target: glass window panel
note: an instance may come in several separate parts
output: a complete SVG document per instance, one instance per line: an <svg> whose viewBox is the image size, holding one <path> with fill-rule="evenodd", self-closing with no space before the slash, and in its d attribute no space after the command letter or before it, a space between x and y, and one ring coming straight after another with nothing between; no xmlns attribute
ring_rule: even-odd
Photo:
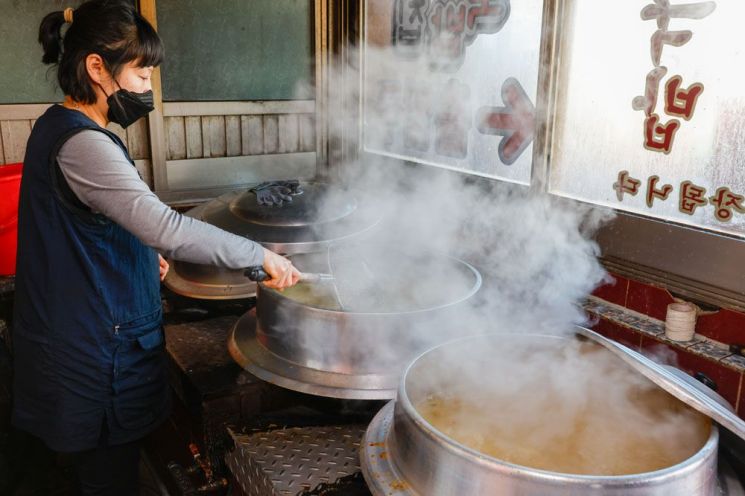
<svg viewBox="0 0 745 496"><path fill-rule="evenodd" d="M0 41L3 45L0 54L0 104L47 103L62 101L63 95L57 84L56 70L41 63L43 51L37 40L41 21L48 13L70 7L76 8L83 0L64 1L60 0L0 0Z"/></svg>
<svg viewBox="0 0 745 496"><path fill-rule="evenodd" d="M645 0L567 0L567 16L561 28L561 50L555 127L552 146L549 188L552 193L653 217L739 236L745 235L745 155L745 95L743 91L745 32L741 26L745 13L745 2L735 0L668 2Z"/></svg>
<svg viewBox="0 0 745 496"><path fill-rule="evenodd" d="M530 184L532 160L533 119L539 69L543 0L371 0L366 2L363 141L365 151L524 184Z"/></svg>
<svg viewBox="0 0 745 496"><path fill-rule="evenodd" d="M162 69L163 97L165 101L183 101L284 100L312 98L312 13L310 0L221 0L217 1L195 0L157 0L158 28L166 47L166 57Z"/></svg>

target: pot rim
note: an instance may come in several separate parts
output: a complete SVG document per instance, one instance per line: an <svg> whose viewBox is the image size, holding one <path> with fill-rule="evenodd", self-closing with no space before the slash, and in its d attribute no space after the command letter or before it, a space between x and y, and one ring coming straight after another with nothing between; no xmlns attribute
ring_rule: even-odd
<svg viewBox="0 0 745 496"><path fill-rule="evenodd" d="M441 305L411 310L392 312L358 312L330 309L304 304L285 295L281 292L271 288L266 287L263 283L257 283L258 290L256 296L260 298L262 293L266 291L277 299L282 301L284 305L292 305L306 309L310 309L327 314L343 316L389 316L393 315L400 316L415 315L430 312L460 304L474 296L482 286L483 280L479 271L471 264L459 258L449 255L443 256L462 265L467 269L475 276L475 280L468 292L457 299Z"/></svg>
<svg viewBox="0 0 745 496"><path fill-rule="evenodd" d="M457 338L430 348L419 355L407 366L401 377L395 401L409 417L420 432L454 455L467 459L473 463L489 466L496 471L527 472L532 476L564 482L578 482L611 485L615 483L639 483L663 479L704 462L710 455L712 451L716 453L719 437L718 426L712 421L709 435L703 446L690 457L674 465L653 471L624 475L589 475L554 472L513 463L485 454L451 438L430 424L416 409L406 393L405 384L411 370L424 356L439 349L471 340L507 336L550 338L563 340L568 337L557 335L509 332L511 333L486 333L472 336Z"/></svg>

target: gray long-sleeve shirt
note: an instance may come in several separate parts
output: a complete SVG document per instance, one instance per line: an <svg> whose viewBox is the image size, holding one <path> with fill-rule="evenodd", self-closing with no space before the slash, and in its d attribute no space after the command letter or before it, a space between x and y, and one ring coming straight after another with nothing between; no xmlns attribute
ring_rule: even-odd
<svg viewBox="0 0 745 496"><path fill-rule="evenodd" d="M85 130L71 137L62 147L58 155L58 163L71 189L82 202L94 211L102 214L132 233L144 243L173 259L238 269L263 264L263 250L261 245L242 237L227 232L209 224L180 214L161 202L141 179L136 170L127 160L122 150L105 134L92 130Z"/></svg>

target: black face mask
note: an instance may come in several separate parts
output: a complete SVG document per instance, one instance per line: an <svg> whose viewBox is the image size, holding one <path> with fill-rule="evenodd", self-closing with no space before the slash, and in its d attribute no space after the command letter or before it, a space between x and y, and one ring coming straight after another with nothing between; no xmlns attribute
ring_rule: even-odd
<svg viewBox="0 0 745 496"><path fill-rule="evenodd" d="M154 109L153 91L149 91L142 93L135 93L124 89L120 89L107 98L107 102L109 107L108 114L109 121L119 124L124 129L139 119L145 116Z"/></svg>

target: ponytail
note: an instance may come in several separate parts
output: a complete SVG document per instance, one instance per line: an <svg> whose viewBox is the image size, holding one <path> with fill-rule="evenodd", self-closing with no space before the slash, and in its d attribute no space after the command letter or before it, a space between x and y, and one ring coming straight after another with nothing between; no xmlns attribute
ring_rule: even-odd
<svg viewBox="0 0 745 496"><path fill-rule="evenodd" d="M46 15L42 21L39 30L38 41L42 46L44 53L42 59L43 64L55 64L59 62L62 51L62 42L61 27L65 24L64 11L57 11Z"/></svg>

